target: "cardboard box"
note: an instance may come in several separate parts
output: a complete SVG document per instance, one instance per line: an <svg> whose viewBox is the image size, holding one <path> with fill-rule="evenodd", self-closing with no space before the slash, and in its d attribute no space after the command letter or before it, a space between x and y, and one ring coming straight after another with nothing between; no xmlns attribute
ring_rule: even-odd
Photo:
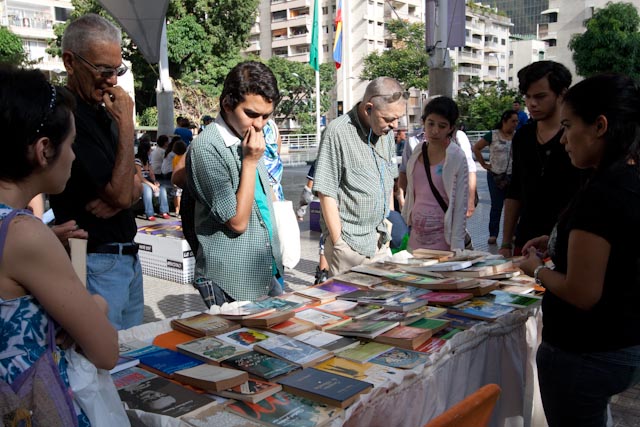
<svg viewBox="0 0 640 427"><path fill-rule="evenodd" d="M309 204L310 216L310 230L312 231L321 232L320 221L320 216L321 212L320 201L313 201Z"/></svg>
<svg viewBox="0 0 640 427"><path fill-rule="evenodd" d="M181 221L173 221L138 227L138 232L134 240L139 246L139 256L141 263L143 274L183 284L191 284L194 278L195 258L188 242L183 238Z"/></svg>

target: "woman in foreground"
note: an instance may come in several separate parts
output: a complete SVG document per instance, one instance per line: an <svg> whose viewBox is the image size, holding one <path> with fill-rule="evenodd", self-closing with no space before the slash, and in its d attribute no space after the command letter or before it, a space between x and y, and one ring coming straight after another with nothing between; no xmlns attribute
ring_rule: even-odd
<svg viewBox="0 0 640 427"><path fill-rule="evenodd" d="M54 322L59 342L64 342L66 348L73 340L87 358L99 368L111 369L118 359L118 336L106 317L107 305L103 298L89 295L74 271L69 258L59 240L51 230L24 208L35 195L42 193L56 194L62 192L70 175L71 165L75 157L71 145L75 136L72 95L64 89L51 86L40 71L0 67L0 125L5 131L3 140L4 150L0 167L0 321L2 325L2 339L0 347L0 380L12 384L19 375L31 367L47 349L49 323ZM68 388L64 351L56 345L53 350L63 384ZM80 425L86 425L89 421L81 414L77 414Z"/></svg>
<svg viewBox="0 0 640 427"><path fill-rule="evenodd" d="M547 289L542 303L543 321L542 343L537 352L538 373L543 404L549 426L605 426L607 421L607 407L610 397L638 383L640 379L640 311L636 308L640 297L640 163L640 91L633 79L620 75L601 75L584 80L570 89L565 96L561 116L565 131L561 140L575 167L592 170L592 175L560 217L551 235L533 239L525 244L523 251L527 258L519 266ZM540 257L550 256L555 265L554 271L544 265Z"/></svg>

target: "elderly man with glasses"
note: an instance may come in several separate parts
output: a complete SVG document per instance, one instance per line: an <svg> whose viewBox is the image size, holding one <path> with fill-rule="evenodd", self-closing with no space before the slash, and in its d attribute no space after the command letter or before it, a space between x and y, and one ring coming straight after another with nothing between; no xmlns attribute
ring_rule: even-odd
<svg viewBox="0 0 640 427"><path fill-rule="evenodd" d="M77 19L68 25L62 39L63 60L68 76L67 88L76 96L77 108L74 114L77 133L74 148L76 157L66 189L63 193L50 199L58 224L74 219L79 226L88 232L87 254L87 286L90 293L103 295L109 305L109 319L117 329L125 329L142 323L144 306L141 268L134 239L137 229L131 205L139 199L142 187L136 176L134 161L134 138L133 101L125 91L117 85L117 78L128 72L121 55L121 31L106 19L94 14L88 14Z"/></svg>
<svg viewBox="0 0 640 427"><path fill-rule="evenodd" d="M408 94L396 80L388 77L381 77L374 80L367 86L363 99L346 114L332 121L324 131L319 148L313 190L319 195L321 206L321 227L326 238L325 253L332 276L340 274L355 266L389 254L390 233L387 217L393 205L394 178L398 177L393 130L398 128L398 120L405 115Z"/></svg>

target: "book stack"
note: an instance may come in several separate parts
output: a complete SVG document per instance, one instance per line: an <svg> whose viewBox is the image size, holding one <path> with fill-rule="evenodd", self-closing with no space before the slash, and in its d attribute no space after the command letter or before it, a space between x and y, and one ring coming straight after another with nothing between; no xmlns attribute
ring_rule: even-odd
<svg viewBox="0 0 640 427"><path fill-rule="evenodd" d="M279 358L291 363L306 367L312 366L333 356L331 352L308 344L302 341L280 335L268 339L255 345L255 350L262 353Z"/></svg>
<svg viewBox="0 0 640 427"><path fill-rule="evenodd" d="M172 319L170 325L174 329L196 337L209 336L214 336L234 330L239 329L240 325L235 322L226 319L219 316L213 315L206 313L202 313L191 317L182 319Z"/></svg>
<svg viewBox="0 0 640 427"><path fill-rule="evenodd" d="M326 331L334 334L348 336L372 339L390 330L399 325L398 322L379 320L379 321L363 319L364 320L354 320L335 326L326 329Z"/></svg>

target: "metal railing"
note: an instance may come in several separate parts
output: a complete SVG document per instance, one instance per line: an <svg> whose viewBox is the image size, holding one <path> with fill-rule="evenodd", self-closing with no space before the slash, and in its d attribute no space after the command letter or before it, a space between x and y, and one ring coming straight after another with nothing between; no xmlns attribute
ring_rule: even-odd
<svg viewBox="0 0 640 427"><path fill-rule="evenodd" d="M317 149L318 145L315 134L292 134L286 135L282 134L281 136L283 149L285 148L291 151L294 150L302 150Z"/></svg>

